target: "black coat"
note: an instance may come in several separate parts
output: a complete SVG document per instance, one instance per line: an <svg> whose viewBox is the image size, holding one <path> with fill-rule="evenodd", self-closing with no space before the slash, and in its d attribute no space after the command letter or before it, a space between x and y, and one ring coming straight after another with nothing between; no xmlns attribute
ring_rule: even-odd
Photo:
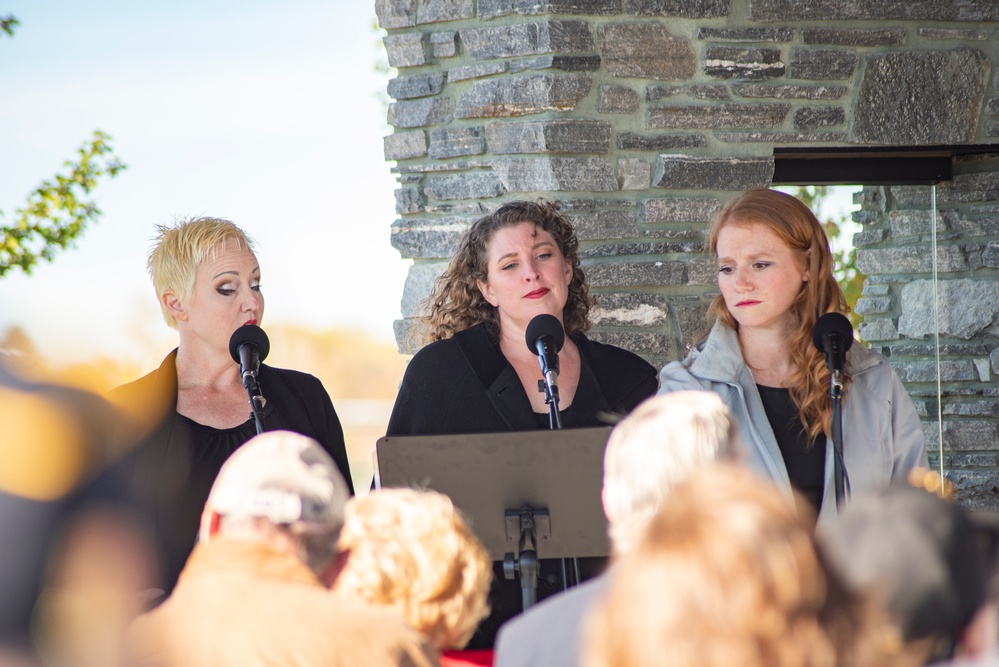
<svg viewBox="0 0 999 667"><path fill-rule="evenodd" d="M420 350L408 364L387 429L387 435L480 433L539 429L539 423L518 375L502 353L497 339L490 334L486 324L481 324L446 339L435 342ZM580 352L580 376L573 402L563 414L563 426L567 428L601 426L609 423L603 416L610 414L624 415L658 390L657 370L635 354L620 348L591 341L580 333L572 337Z"/></svg>
<svg viewBox="0 0 999 667"><path fill-rule="evenodd" d="M164 359L159 368L134 382L116 388L110 395L115 401L149 420L151 431L146 441L126 458L125 465L131 484L145 507L144 513L157 540L163 562L163 590L170 592L196 540L202 511L217 474L231 453L257 433L247 401L248 421L233 429L216 429L198 424L176 412L177 394L176 349ZM315 439L333 458L353 494L353 490L342 428L329 396L318 378L303 372L274 368L261 363L258 380L266 402L263 412L266 430L290 430Z"/></svg>
<svg viewBox="0 0 999 667"><path fill-rule="evenodd" d="M422 348L409 363L387 429L388 436L503 432L542 429L518 375L502 353L497 339L484 323ZM657 370L635 354L620 348L591 341L580 333L572 337L580 352L580 377L572 404L561 413L563 428L581 428L607 425L609 416L623 416L658 391ZM493 645L499 625L519 612L522 606L519 582L505 579L501 561L493 566L493 581L489 596L491 614L481 623L468 648L487 648ZM542 559L537 594L539 600L563 590L561 561ZM580 580L597 576L607 561L602 558L579 558Z"/></svg>

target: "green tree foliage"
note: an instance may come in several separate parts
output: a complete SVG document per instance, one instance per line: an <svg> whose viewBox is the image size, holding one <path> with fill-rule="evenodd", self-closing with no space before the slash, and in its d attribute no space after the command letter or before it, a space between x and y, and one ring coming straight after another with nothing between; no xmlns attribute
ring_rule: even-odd
<svg viewBox="0 0 999 667"><path fill-rule="evenodd" d="M856 304L861 295L866 276L858 271L856 264L856 249L852 243L852 239L845 239L844 225L848 220L845 215L838 218L820 219L824 227L832 248L835 263L834 274L846 297L850 310L848 315L855 330L863 320L863 316L854 312ZM799 186L790 188L780 188L800 199L819 217L825 203L832 195L829 186Z"/></svg>
<svg viewBox="0 0 999 667"><path fill-rule="evenodd" d="M51 180L46 180L32 192L25 207L17 209L12 222L7 223L0 211L0 278L16 267L28 274L42 260L51 261L58 250L68 247L83 233L89 223L96 222L102 213L95 203L89 196L102 176L114 177L127 166L112 152L109 136L98 130L78 150L78 161L66 161L67 173L57 175Z"/></svg>
<svg viewBox="0 0 999 667"><path fill-rule="evenodd" d="M0 33L5 33L8 37L13 37L15 28L19 25L19 21L12 15L8 15L4 16L0 16Z"/></svg>

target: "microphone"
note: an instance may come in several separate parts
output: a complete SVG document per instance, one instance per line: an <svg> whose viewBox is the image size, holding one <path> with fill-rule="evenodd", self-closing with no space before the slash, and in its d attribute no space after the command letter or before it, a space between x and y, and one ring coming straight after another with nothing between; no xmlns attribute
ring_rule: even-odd
<svg viewBox="0 0 999 667"><path fill-rule="evenodd" d="M244 386L249 390L251 384L255 383L260 364L267 356L269 352L269 340L266 334L258 325L246 324L237 329L230 338L229 347L230 354L234 361L239 364Z"/></svg>
<svg viewBox="0 0 999 667"><path fill-rule="evenodd" d="M542 314L536 316L530 321L526 330L526 341L529 349L538 356L546 390L546 403L555 402L557 415L559 360L558 353L561 349L565 340L565 332L562 324L555 316L548 314ZM539 391L541 386L539 382Z"/></svg>
<svg viewBox="0 0 999 667"><path fill-rule="evenodd" d="M831 381L832 385L831 390L842 390L842 373L845 367L846 353L852 345L854 340L852 326L848 318L840 313L830 312L819 317L813 329L813 342L818 350L824 353L827 365L832 375Z"/></svg>

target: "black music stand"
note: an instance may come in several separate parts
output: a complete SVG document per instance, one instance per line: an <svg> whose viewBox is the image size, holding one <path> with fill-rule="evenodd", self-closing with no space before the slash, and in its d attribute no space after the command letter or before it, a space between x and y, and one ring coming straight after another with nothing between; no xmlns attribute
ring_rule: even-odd
<svg viewBox="0 0 999 667"><path fill-rule="evenodd" d="M462 512L494 561L502 561L520 575L525 610L536 601L537 558L608 557L610 548L601 500L603 454L611 427L457 435L386 436L376 442L379 485L427 488L446 494Z"/></svg>

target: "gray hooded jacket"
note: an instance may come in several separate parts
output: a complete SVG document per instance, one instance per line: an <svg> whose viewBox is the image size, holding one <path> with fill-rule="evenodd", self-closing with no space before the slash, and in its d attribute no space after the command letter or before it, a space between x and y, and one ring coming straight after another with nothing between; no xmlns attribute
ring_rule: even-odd
<svg viewBox="0 0 999 667"><path fill-rule="evenodd" d="M844 393L842 410L844 462L853 494L885 488L892 480L904 480L909 470L916 466L929 467L920 421L912 401L901 382L885 357L858 344L851 347L847 354L847 370L853 380ZM790 482L782 455L764 409L754 378L743 360L736 331L717 322L706 339L683 360L667 364L660 373L660 393L689 389L701 389L715 391L734 415L740 426L740 435L747 465L777 482L790 493ZM835 515L835 492L833 480L833 450L831 443L826 449L824 494L819 522L827 521Z"/></svg>

